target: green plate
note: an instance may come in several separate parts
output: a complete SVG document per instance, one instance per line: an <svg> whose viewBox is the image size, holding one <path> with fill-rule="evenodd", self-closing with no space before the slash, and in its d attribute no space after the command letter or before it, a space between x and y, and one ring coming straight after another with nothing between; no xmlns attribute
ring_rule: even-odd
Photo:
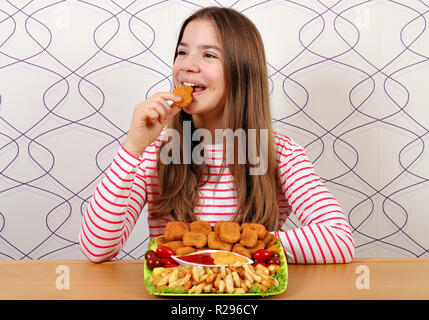
<svg viewBox="0 0 429 320"><path fill-rule="evenodd" d="M145 260L144 267L144 283L147 290L150 294L164 296L173 296L177 297L184 296L196 296L200 297L203 296L207 297L226 296L260 296L264 297L279 294L285 291L287 287L288 276L287 261L282 247L278 238L276 244L279 249L281 265L281 269L273 276L278 280L279 284L278 288L269 288L265 293L257 290L250 289L251 292L248 292L244 294L218 293L213 293L189 294L184 291L182 287L170 288L166 287L161 291L156 289L155 287L149 280L152 275L152 270L148 268ZM153 238L147 246L147 250L156 250L157 246Z"/></svg>

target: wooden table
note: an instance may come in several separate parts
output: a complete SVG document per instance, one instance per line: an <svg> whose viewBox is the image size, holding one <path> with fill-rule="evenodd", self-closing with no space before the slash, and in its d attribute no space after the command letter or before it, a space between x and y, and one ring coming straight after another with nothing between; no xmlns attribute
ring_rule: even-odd
<svg viewBox="0 0 429 320"><path fill-rule="evenodd" d="M125 299L130 300L166 299L168 298L149 295L143 284L143 261L115 261L96 264L85 261L0 261L0 299L39 300L51 299L84 300L102 300L106 299L119 300ZM266 299L297 300L329 299L350 300L413 299L429 299L429 259L361 259L345 265L288 265L289 278L287 290L282 294L265 298Z"/></svg>

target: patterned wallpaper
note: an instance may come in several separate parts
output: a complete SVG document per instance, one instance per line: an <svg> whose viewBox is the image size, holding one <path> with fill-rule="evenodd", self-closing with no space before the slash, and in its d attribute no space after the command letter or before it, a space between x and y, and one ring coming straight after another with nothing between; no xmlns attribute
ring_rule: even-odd
<svg viewBox="0 0 429 320"><path fill-rule="evenodd" d="M84 259L77 242L81 216L89 199L127 133L133 107L157 91L171 89L172 56L179 27L184 19L199 7L213 5L232 7L244 13L255 22L263 37L268 58L273 120L276 129L286 134L305 147L319 174L342 205L353 230L357 257L428 257L429 239L429 154L427 150L429 121L429 32L426 27L429 16L429 1L406 0L398 1L369 0L279 1L246 0L229 1L64 0L0 0L0 259ZM118 259L137 259L143 256L149 238L144 213ZM291 217L287 228L297 227L297 220Z"/></svg>

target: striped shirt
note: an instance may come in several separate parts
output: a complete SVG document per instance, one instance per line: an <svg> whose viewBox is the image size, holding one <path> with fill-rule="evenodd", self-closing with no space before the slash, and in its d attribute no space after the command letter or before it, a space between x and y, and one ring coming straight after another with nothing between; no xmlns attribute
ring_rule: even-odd
<svg viewBox="0 0 429 320"><path fill-rule="evenodd" d="M278 194L279 216L279 230L273 232L280 240L289 263L319 264L332 263L347 263L352 261L354 253L354 243L349 225L339 204L321 181L302 147L286 136L276 133L275 142L281 187ZM99 262L109 260L118 254L130 235L143 209L147 204L148 214L149 233L151 237L162 235L166 226L171 221L167 217L151 217L153 202L159 193L157 166L157 157L162 141L158 139L148 147L140 158L136 158L121 147L101 182L97 186L94 194L83 216L79 239L82 252L90 261ZM200 198L194 212L198 219L208 221L213 225L220 220L232 220L237 206L237 194L232 174L226 166L216 188L216 183L222 164L223 149L221 145L211 145L204 148L204 156L210 168L210 174L205 185L199 188ZM284 231L285 222L291 213L296 215L301 224L300 228Z"/></svg>

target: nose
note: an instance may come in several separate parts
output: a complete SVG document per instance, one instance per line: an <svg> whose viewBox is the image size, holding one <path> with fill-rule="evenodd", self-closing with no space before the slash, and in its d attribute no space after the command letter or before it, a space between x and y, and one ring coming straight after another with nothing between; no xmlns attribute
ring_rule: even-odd
<svg viewBox="0 0 429 320"><path fill-rule="evenodd" d="M200 67L198 62L198 58L193 55L189 54L187 55L181 59L180 64L180 69L181 71L190 72L194 72L192 73L198 72L200 71Z"/></svg>

